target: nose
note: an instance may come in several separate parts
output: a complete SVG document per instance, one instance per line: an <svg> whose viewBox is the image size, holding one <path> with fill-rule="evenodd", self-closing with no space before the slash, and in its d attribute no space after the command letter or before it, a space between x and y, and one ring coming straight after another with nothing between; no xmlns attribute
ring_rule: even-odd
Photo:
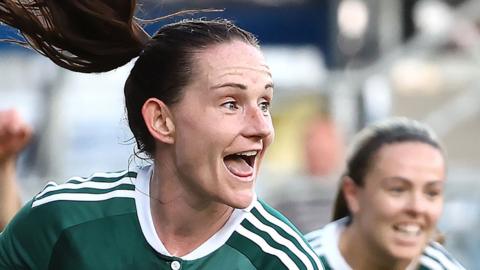
<svg viewBox="0 0 480 270"><path fill-rule="evenodd" d="M269 114L267 115L259 108L257 106L248 110L245 116L246 118L246 125L244 131L245 136L250 137L257 137L261 139L269 137L273 134L273 127L271 118Z"/></svg>
<svg viewBox="0 0 480 270"><path fill-rule="evenodd" d="M412 213L417 214L421 214L427 211L429 203L429 201L425 196L425 194L419 193L412 193L409 199L408 206L408 210Z"/></svg>

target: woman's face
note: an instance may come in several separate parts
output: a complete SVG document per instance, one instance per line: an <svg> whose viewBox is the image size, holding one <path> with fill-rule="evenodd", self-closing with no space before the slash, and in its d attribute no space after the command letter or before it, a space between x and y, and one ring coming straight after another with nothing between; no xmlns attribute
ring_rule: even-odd
<svg viewBox="0 0 480 270"><path fill-rule="evenodd" d="M443 155L439 150L427 144L419 142L402 142L382 146L372 160L370 168L365 177L363 187L358 187L355 202L356 206L353 212L353 221L371 247L373 252L378 252L378 257L388 260L410 260L420 255L436 228L436 224L443 209L443 190L445 178L445 163Z"/></svg>
<svg viewBox="0 0 480 270"><path fill-rule="evenodd" d="M191 196L201 201L216 201L237 208L246 208L250 203L254 195L254 181L267 148L273 140L274 134L269 108L273 95L273 86L272 77L261 52L257 48L240 41L233 42L212 46L195 54L191 83L186 87L182 100L171 108L175 129L174 155L177 172L180 180Z"/></svg>

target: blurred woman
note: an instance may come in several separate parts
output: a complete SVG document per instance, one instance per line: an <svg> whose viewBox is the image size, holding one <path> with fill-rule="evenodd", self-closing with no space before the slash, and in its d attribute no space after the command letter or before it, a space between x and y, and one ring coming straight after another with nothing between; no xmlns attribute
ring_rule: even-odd
<svg viewBox="0 0 480 270"><path fill-rule="evenodd" d="M337 197L333 215L333 221L321 229L310 233L306 237L321 259L331 269L353 269L357 270L370 269L464 269L439 243L434 241L437 222L441 214L443 206L446 171L446 156L436 137L430 129L418 122L403 118L394 118L367 127L356 136Z"/></svg>

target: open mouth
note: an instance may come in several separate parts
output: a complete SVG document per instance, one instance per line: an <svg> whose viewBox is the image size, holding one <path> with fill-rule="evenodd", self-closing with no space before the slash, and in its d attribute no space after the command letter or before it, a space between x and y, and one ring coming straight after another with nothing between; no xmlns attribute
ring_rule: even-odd
<svg viewBox="0 0 480 270"><path fill-rule="evenodd" d="M240 177L248 177L252 176L254 172L255 162L258 151L253 150L251 151L246 151L228 155L224 157L224 162L228 170L234 175Z"/></svg>
<svg viewBox="0 0 480 270"><path fill-rule="evenodd" d="M421 227L417 224L413 224L409 223L410 224L404 223L402 224L397 224L393 226L394 230L406 236L416 236L420 235L421 231Z"/></svg>

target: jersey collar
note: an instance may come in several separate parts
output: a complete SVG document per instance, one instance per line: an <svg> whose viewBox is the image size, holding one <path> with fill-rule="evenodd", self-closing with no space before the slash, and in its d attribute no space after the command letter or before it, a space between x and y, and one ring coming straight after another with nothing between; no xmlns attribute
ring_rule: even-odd
<svg viewBox="0 0 480 270"><path fill-rule="evenodd" d="M153 166L148 166L139 169L136 181L135 196L135 200L138 218L144 237L153 249L164 256L175 257L170 254L161 241L156 232L153 221L150 207L149 186L150 179L153 172ZM225 244L238 226L243 220L253 207L257 199L256 193L250 205L244 209L235 209L226 224L216 233L200 246L188 254L181 257L180 258L184 260L193 260L201 258L213 252Z"/></svg>

